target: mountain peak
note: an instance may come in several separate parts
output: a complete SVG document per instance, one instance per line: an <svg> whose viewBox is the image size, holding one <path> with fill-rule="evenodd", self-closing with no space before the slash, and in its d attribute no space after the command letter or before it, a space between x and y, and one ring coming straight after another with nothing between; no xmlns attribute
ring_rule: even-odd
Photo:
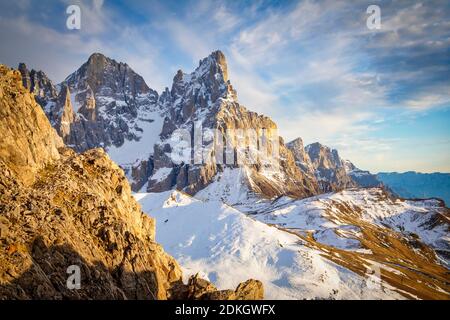
<svg viewBox="0 0 450 320"><path fill-rule="evenodd" d="M94 53L89 56L87 61L75 72L68 76L64 82L67 83L72 91L74 87L83 87L86 81L95 94L96 92L102 88L112 93L115 92L121 92L120 85L128 81L129 88L134 91L145 93L151 91L141 76L136 73L126 63L120 62L108 57L101 53Z"/></svg>
<svg viewBox="0 0 450 320"><path fill-rule="evenodd" d="M22 83L24 87L34 94L37 102L43 107L47 104L48 100L57 96L57 92L52 82L43 71L37 71L34 69L29 70L25 63L19 63L18 68L22 78Z"/></svg>
<svg viewBox="0 0 450 320"><path fill-rule="evenodd" d="M108 57L101 53L96 52L92 54L88 57L87 64L97 64L103 62L103 63L116 61Z"/></svg>
<svg viewBox="0 0 450 320"><path fill-rule="evenodd" d="M222 51L218 50L215 51L210 54L210 55L214 60L222 66L226 68L227 68L227 64L225 56Z"/></svg>
<svg viewBox="0 0 450 320"><path fill-rule="evenodd" d="M304 148L304 144L302 138L300 137L297 138L287 143L288 148L290 146L294 148L297 147Z"/></svg>
<svg viewBox="0 0 450 320"><path fill-rule="evenodd" d="M217 50L212 52L209 56L205 58L200 61L199 66L196 71L200 71L203 73L208 70L211 72L217 73L221 73L223 76L224 83L228 81L228 72L226 59L224 54L219 50Z"/></svg>
<svg viewBox="0 0 450 320"><path fill-rule="evenodd" d="M322 144L318 142L315 142L310 144L305 147L306 151L311 154L312 153L319 153L320 151L321 150L326 149L330 149L327 146L323 145Z"/></svg>

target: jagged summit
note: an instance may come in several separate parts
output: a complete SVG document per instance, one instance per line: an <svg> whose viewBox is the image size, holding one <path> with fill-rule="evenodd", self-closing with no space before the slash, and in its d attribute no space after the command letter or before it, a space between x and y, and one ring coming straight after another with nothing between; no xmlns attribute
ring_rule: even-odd
<svg viewBox="0 0 450 320"><path fill-rule="evenodd" d="M229 176L246 181L235 181L230 184L240 183L248 187L248 193L257 193L270 198L285 194L300 197L317 193L317 183L305 177L295 165L293 157L278 135L276 124L269 118L246 109L238 101L236 92L228 79L228 71L225 55L220 51L215 51L200 61L198 66L190 75L179 70L175 76L169 98L167 91L161 95L160 102L167 106L169 111L165 119L160 136L162 140L155 146L153 156L149 159L150 171L140 169L148 174L148 181L142 180L137 186L143 185L148 191L155 192L169 190L174 188L193 194L203 189L223 174L223 168L230 167L237 169ZM269 150L279 150L280 155L267 160L261 154L258 161L248 161L238 164L237 155L225 164L211 147L220 143L220 137L212 135L204 136L202 140L203 155L200 161L191 159L181 164L173 162L167 150L173 150L171 136L178 130L193 131L194 125L206 129L219 131L223 136L234 130L245 132L254 132L259 139L263 134L270 142ZM236 154L250 142L240 141L232 133L226 148L227 152ZM256 145L249 146L247 148L254 149ZM280 173L277 168L281 167Z"/></svg>
<svg viewBox="0 0 450 320"><path fill-rule="evenodd" d="M299 137L286 144L286 146L292 153L294 157L296 165L306 174L307 174L310 179L315 180L315 171L308 153L306 152L302 138Z"/></svg>
<svg viewBox="0 0 450 320"><path fill-rule="evenodd" d="M179 69L173 79L171 94L174 101L178 99L189 99L184 95L196 96L199 101L203 104L203 101L210 105L214 104L218 98L237 100L237 95L230 82L228 79L228 72L226 59L223 53L220 50L212 52L208 57L200 60L197 68L192 73L185 73Z"/></svg>
<svg viewBox="0 0 450 320"><path fill-rule="evenodd" d="M352 187L356 187L360 180L354 179L353 172L355 168L351 162L341 159L337 150L331 148L318 142L310 144L305 147L301 138L297 138L287 144L287 146L293 154L297 165L303 171L310 177L314 177L318 181L321 192L337 191Z"/></svg>
<svg viewBox="0 0 450 320"><path fill-rule="evenodd" d="M95 61L102 61L100 60L107 61L112 61L116 62L115 60L107 57L103 54L98 52L95 52L90 55L87 61L89 63L95 63Z"/></svg>
<svg viewBox="0 0 450 320"><path fill-rule="evenodd" d="M77 71L68 76L64 82L68 84L69 87L83 90L88 84L94 93L98 93L102 90L110 89L111 92L118 91L122 89L127 89L133 94L144 94L150 92L151 90L147 85L142 77L136 73L133 69L126 64L107 57L100 53L93 53L88 59ZM156 91L152 93L156 94Z"/></svg>
<svg viewBox="0 0 450 320"><path fill-rule="evenodd" d="M310 157L313 162L319 162L323 165L327 167L342 167L343 163L339 156L338 151L329 147L318 142L310 144L306 147L306 151L309 153Z"/></svg>
<svg viewBox="0 0 450 320"><path fill-rule="evenodd" d="M49 99L44 108L52 124L63 138L64 142L79 152L96 147L105 147L112 159L124 168L135 190L163 191L175 188L194 194L208 185L223 171L222 164L213 162L196 163L193 159L180 165L172 161L170 155L172 134L180 129L192 132L195 123L205 129L218 129L224 136L228 130L253 130L258 135L267 135L272 144L278 144L279 158L247 163L243 166L250 192L255 192L268 197L287 195L302 197L351 185L351 179L346 176L344 167L336 151L316 143L305 148L300 138L286 145L277 132L277 125L269 118L248 110L238 102L237 94L229 79L226 58L222 51L218 50L200 60L195 70L188 74L178 69L170 90L166 89L160 95L146 85L145 81L126 64L107 57L100 53L93 53L84 64L57 87L60 92ZM208 136L203 139L202 145L208 149L204 154L205 159L217 156L211 148L216 142L217 137ZM242 148L242 142L234 136L229 146L235 154ZM320 188L318 180L333 179L333 183L323 182ZM279 162L282 170L274 175ZM237 156L233 163L227 165L237 166ZM348 179L341 183L340 177ZM323 168L328 172L319 172Z"/></svg>
<svg viewBox="0 0 450 320"><path fill-rule="evenodd" d="M199 66L196 71L209 71L215 74L222 74L224 82L228 82L228 69L226 59L224 54L219 50L215 50L217 51L212 52L209 56L199 61Z"/></svg>
<svg viewBox="0 0 450 320"><path fill-rule="evenodd" d="M51 80L48 77L43 71L38 71L34 69L30 70L27 67L25 63L19 63L18 69L22 77L22 82L24 87L34 94L38 103L44 108L47 104L49 100L56 98L57 94L57 91Z"/></svg>

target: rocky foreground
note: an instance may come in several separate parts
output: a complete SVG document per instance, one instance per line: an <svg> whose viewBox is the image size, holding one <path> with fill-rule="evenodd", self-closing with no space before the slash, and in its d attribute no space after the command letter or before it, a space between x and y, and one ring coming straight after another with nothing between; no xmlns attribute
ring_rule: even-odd
<svg viewBox="0 0 450 320"><path fill-rule="evenodd" d="M78 154L66 147L29 91L23 87L20 73L0 64L0 299L263 299L262 283L253 279L239 285L236 290L218 290L210 283L195 276L191 277L186 285L182 281L182 273L178 263L155 242L155 220L142 213L140 206L131 195L131 190L122 170L108 158L102 149L94 149ZM69 289L66 283L69 276L67 270L73 264L81 269L80 289Z"/></svg>

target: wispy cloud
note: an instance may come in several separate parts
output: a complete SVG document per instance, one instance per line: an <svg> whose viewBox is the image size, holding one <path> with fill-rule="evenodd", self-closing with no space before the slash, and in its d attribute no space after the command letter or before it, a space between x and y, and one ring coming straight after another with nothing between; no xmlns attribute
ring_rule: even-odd
<svg viewBox="0 0 450 320"><path fill-rule="evenodd" d="M277 3L264 0L254 1L152 1L136 0L125 4L121 1L42 1L40 6L26 0L1 3L0 38L3 44L0 50L0 61L15 66L21 60L33 67L42 69L58 82L72 72L93 52L100 51L118 60L126 62L145 78L149 85L159 90L171 85L171 80L176 69L181 68L188 72L195 67L200 59L217 49L224 51L228 59L230 80L238 92L239 99L247 108L273 117L286 141L302 135L307 142L320 141L340 148L344 154L356 158L369 168L380 168L377 164L384 159L392 161L396 147L404 143L396 138L396 119L418 122L421 115L448 109L450 105L450 35L449 6L441 1L376 1L381 8L382 25L380 30L368 30L366 24L368 3L330 0L314 1L289 1ZM74 32L65 29L65 6L75 3L82 5L82 30ZM415 132L409 139L419 139L424 133ZM379 132L388 132L388 136L379 137ZM437 155L429 161L438 162Z"/></svg>

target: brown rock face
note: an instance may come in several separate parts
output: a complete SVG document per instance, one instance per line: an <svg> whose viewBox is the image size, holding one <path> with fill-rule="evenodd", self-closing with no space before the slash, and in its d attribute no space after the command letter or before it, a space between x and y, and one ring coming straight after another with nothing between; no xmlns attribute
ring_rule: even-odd
<svg viewBox="0 0 450 320"><path fill-rule="evenodd" d="M102 149L95 149L79 154L63 146L41 109L23 86L19 73L0 65L0 299L162 299L175 298L187 288L181 281L181 271L176 261L164 252L163 248L155 242L155 221L142 212L139 205L132 196L130 187L122 170L110 160ZM80 280L78 289L68 285L73 268L79 270Z"/></svg>
<svg viewBox="0 0 450 320"><path fill-rule="evenodd" d="M339 156L338 151L330 148L319 143L314 143L307 146L306 149L312 164L315 170L315 174L321 189L324 192L337 191L353 187L357 187L357 185L347 173L343 160Z"/></svg>
<svg viewBox="0 0 450 320"><path fill-rule="evenodd" d="M36 172L44 167L51 162L60 158L57 148L63 146L62 140L56 133L48 121L44 113L35 101L34 96L23 87L20 72L10 70L4 66L0 66L0 133L0 158L4 159L8 164L10 170L26 183L31 183L34 179Z"/></svg>
<svg viewBox="0 0 450 320"><path fill-rule="evenodd" d="M314 180L314 176L315 170L310 158L304 147L304 144L302 138L298 138L294 140L286 144L286 145L291 151L294 157L296 165L306 174Z"/></svg>
<svg viewBox="0 0 450 320"><path fill-rule="evenodd" d="M145 186L147 191L158 192L176 188L192 195L205 188L227 168L245 169L249 193L269 198L285 195L296 197L306 197L319 193L317 181L295 165L295 160L278 135L276 124L269 118L250 111L239 104L236 93L229 79L226 59L222 51L215 51L202 60L194 72L187 74L179 70L173 79L172 87L159 95L145 84L144 80L126 64L117 62L98 53L93 54L77 71L68 76L60 86L59 97L55 97L55 89L38 101L66 144L79 152L95 147L119 147L130 141L139 141L150 133L144 131L148 124L144 121L164 118L158 141L145 147L149 158L145 160L139 153L120 164L131 178L134 192ZM193 159L176 163L170 156L174 148L171 139L177 130L193 131L199 123L203 130L218 130L229 142L224 148L224 152L235 153L235 158L230 162L222 163L216 159L217 155L214 150L208 150L211 144L216 146L220 141L220 137L205 137L201 143L206 157L199 162ZM232 133L229 140L226 133L230 130L254 130L257 139L268 138L267 152L271 154L276 148L279 153L275 158L239 163L239 155L256 146L246 142ZM31 74L24 65L20 65L23 81L32 92Z"/></svg>
<svg viewBox="0 0 450 320"><path fill-rule="evenodd" d="M116 61L98 53L94 53L89 58L78 70L70 75L61 85L69 87L72 97L77 120L71 124L71 133L64 138L64 142L80 152L97 147L120 146L126 141L136 141L141 138L140 134L142 130L139 120L150 110L156 109L157 92L149 88L142 77L134 72L127 64Z"/></svg>
<svg viewBox="0 0 450 320"><path fill-rule="evenodd" d="M62 151L61 160L43 170L31 188L24 188L17 179L1 179L1 215L8 230L8 236L2 239L0 261L0 296L4 298L31 299L45 298L116 299L169 299L167 291L173 283L180 280L181 272L175 260L166 254L160 246L154 242L155 225L153 220L141 212L140 208L131 195L129 186L121 170L111 161L101 149L94 149L78 156L68 148ZM69 290L66 285L67 269L71 264L81 268L81 289ZM2 176L14 177L3 165Z"/></svg>

